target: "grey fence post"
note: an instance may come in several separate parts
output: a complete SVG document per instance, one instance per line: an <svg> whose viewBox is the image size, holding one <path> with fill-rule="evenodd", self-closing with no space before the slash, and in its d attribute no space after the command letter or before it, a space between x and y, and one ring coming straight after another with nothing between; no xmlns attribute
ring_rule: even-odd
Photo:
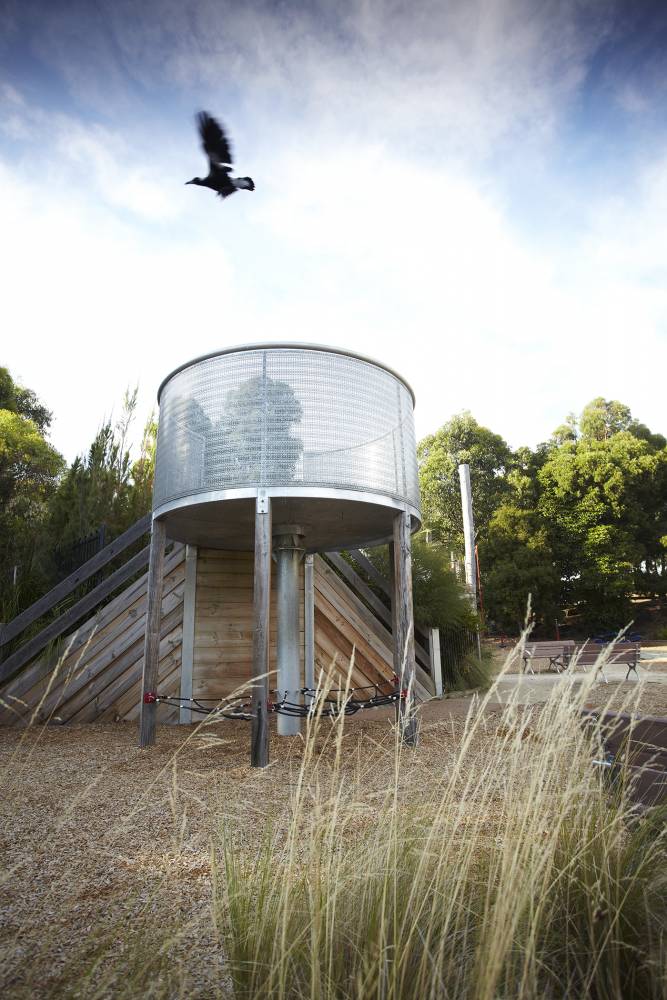
<svg viewBox="0 0 667 1000"><path fill-rule="evenodd" d="M441 659L440 640L440 632L438 628L429 628L428 632L429 642L429 651L431 662L431 668L436 697L441 697L444 692L443 676Z"/></svg>

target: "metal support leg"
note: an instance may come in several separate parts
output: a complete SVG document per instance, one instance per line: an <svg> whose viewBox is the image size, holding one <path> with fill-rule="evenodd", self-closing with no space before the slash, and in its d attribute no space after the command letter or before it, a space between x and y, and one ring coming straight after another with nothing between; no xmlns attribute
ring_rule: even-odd
<svg viewBox="0 0 667 1000"><path fill-rule="evenodd" d="M300 593L300 566L304 555L303 540L303 529L298 525L281 525L274 528L274 550L277 566L277 676L278 700L285 698L291 702L300 702L302 695L299 617ZM279 714L277 722L277 733L284 736L298 735L301 730L301 719L297 717Z"/></svg>
<svg viewBox="0 0 667 1000"><path fill-rule="evenodd" d="M265 496L258 496L256 502L254 568L254 606L252 714L251 751L251 767L266 767L269 762L269 732L267 707L269 692L269 640L271 573L271 500Z"/></svg>

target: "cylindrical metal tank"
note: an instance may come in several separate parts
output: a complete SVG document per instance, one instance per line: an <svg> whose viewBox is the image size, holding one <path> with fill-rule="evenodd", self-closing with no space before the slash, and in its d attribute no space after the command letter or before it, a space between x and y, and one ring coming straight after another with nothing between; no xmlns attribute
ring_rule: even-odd
<svg viewBox="0 0 667 1000"><path fill-rule="evenodd" d="M226 549L253 549L256 497L270 497L274 524L300 524L307 551L323 551L377 544L390 538L397 509L410 513L413 530L421 523L413 414L414 396L406 381L381 363L343 350L311 344L277 343L235 346L189 361L168 375L159 389L160 414L155 474L154 515L164 520L168 537L193 544Z"/></svg>

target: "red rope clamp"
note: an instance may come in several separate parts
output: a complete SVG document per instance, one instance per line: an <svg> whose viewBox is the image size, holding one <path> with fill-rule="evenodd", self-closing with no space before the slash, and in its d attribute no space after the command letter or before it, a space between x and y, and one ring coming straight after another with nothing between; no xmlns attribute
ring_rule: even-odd
<svg viewBox="0 0 667 1000"><path fill-rule="evenodd" d="M157 702L158 696L156 692L148 691L144 693L143 700L144 704L153 704Z"/></svg>

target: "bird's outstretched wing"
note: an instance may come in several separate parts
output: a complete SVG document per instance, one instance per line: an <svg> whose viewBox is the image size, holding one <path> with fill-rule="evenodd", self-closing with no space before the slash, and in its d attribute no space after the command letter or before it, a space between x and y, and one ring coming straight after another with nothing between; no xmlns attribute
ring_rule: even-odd
<svg viewBox="0 0 667 1000"><path fill-rule="evenodd" d="M199 112L196 117L203 148L212 166L223 165L232 165L233 159L230 144L225 132L216 120L206 112Z"/></svg>

